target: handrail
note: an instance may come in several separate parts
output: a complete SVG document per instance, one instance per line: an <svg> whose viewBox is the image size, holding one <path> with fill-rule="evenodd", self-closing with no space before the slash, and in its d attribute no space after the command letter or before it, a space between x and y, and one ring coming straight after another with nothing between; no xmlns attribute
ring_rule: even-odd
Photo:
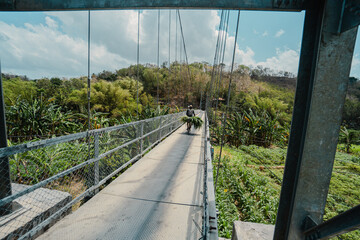
<svg viewBox="0 0 360 240"><path fill-rule="evenodd" d="M202 240L217 240L218 238L217 213L215 199L214 184L213 177L212 158L213 158L211 149L210 136L208 117L207 113L205 111L205 124L204 147L204 177L203 204L204 208L203 219L202 236Z"/></svg>
<svg viewBox="0 0 360 240"><path fill-rule="evenodd" d="M176 116L180 114L184 115L184 111L180 113L176 113L167 115L160 116L153 118L138 121L119 125L114 126L100 129L96 129L84 132L77 133L48 139L31 142L26 143L13 146L4 148L0 148L0 158L7 157L18 153L22 153L33 150L62 143L77 140L85 137L108 132L125 128L130 126L134 126L140 123L153 121L157 119L161 119L164 116Z"/></svg>
<svg viewBox="0 0 360 240"><path fill-rule="evenodd" d="M87 185L87 189L82 192L63 207L40 223L35 228L29 230L25 235L19 236L19 239L25 239L30 236L33 236L77 202L81 200L85 197L93 194L98 188L125 168L139 159L149 150L168 136L182 125L181 117L185 115L185 111L161 116L153 118L102 129L98 129L87 132L83 132L54 138L50 139L27 143L0 149L0 157L8 157L17 154L19 154L38 149L85 138L89 136L94 137L93 142L84 141L84 144L91 144L94 148L91 153L94 155L88 156L90 152L85 154L86 159L82 162L35 184L0 200L0 207L4 206L21 197L72 173L78 171L91 164L96 164L87 170L86 174L90 174L90 185ZM112 169L99 179L99 162L103 159L117 152L122 149L137 143L138 141L140 144L133 148L136 152L136 157L128 156L132 159L126 160L123 164L122 160L117 160L116 170ZM102 135L105 133L130 127L130 133L133 133L134 138L124 136L124 141L120 141L121 146L116 146L116 140L123 135L116 133L109 136L109 141L114 144L104 146L106 152L99 154L99 146L103 146L99 141L100 136L104 137L107 142L107 135ZM144 133L144 126L147 128ZM152 122L155 124L146 124ZM143 149L145 144L146 149Z"/></svg>
<svg viewBox="0 0 360 240"><path fill-rule="evenodd" d="M111 154L131 144L143 139L148 136L152 134L177 122L179 120L175 120L175 121L160 127L140 137L136 138L121 145L102 154L95 158L92 158L84 162L64 171L53 176L34 185L26 189L15 194L9 196L0 200L0 207L5 205L9 203L15 199L20 197L46 185L51 182L69 174L79 169L92 163L97 162L106 156ZM42 147L48 146L50 145L44 144L35 145L35 146ZM144 122L142 121L137 121L139 122L135 122L135 123ZM178 113L174 115L176 116L180 115ZM97 134L100 132L93 132L93 133ZM45 140L41 140L37 142L41 142ZM51 145L55 144L54 143L53 141ZM117 128L115 129L119 129L121 128ZM73 139L75 138L71 138L69 139Z"/></svg>

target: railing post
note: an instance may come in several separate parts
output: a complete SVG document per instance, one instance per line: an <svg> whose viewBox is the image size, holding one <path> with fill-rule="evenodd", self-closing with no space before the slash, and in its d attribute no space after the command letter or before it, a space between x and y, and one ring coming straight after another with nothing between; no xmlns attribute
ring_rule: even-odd
<svg viewBox="0 0 360 240"><path fill-rule="evenodd" d="M140 137L140 154L142 158L143 155L143 143L144 139L143 141L144 125L144 121L141 122Z"/></svg>
<svg viewBox="0 0 360 240"><path fill-rule="evenodd" d="M162 117L163 119L162 115L160 118L159 129L159 137L158 141L160 142L162 137L161 135L163 135L161 133L162 129L161 131L162 121Z"/></svg>
<svg viewBox="0 0 360 240"><path fill-rule="evenodd" d="M0 199L4 198L11 195L12 194L10 174L9 160L8 157L2 157L4 158L0 158ZM8 147L7 146L7 138L6 125L5 110L5 106L3 94L2 83L1 62L0 63L0 148ZM10 207L11 203L1 207L0 210L0 216L6 215L6 214L10 213Z"/></svg>
<svg viewBox="0 0 360 240"><path fill-rule="evenodd" d="M99 134L97 133L95 133L94 138L94 158L97 158L99 155ZM99 182L99 161L96 161L94 164L94 185L97 185ZM98 191L98 189L96 189L95 192L96 194Z"/></svg>
<svg viewBox="0 0 360 240"><path fill-rule="evenodd" d="M169 133L172 132L173 126L173 124L174 123L170 124L170 129ZM173 122L174 116L171 116L171 122Z"/></svg>

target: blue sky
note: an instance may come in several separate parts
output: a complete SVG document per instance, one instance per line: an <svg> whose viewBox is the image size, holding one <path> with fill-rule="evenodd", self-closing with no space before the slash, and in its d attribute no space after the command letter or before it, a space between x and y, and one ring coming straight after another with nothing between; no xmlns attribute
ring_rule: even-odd
<svg viewBox="0 0 360 240"><path fill-rule="evenodd" d="M33 78L57 76L62 77L76 77L87 73L87 12L0 12L0 56L2 60L3 72L25 75ZM236 63L253 66L260 65L277 70L283 70L296 73L301 44L304 16L304 12L277 12L241 11ZM91 13L92 18L91 27L92 34L91 43L91 72L96 73L103 70L113 70L136 63L137 11L95 11ZM213 62L220 11L200 10L181 10L185 38L190 62L201 61ZM157 33L157 10L146 10L141 13L141 32L140 63L155 63L156 59ZM161 62L168 60L168 28L169 10L161 10L161 49L160 54ZM230 64L237 16L237 11L232 11L230 16L229 35L225 57L225 63ZM356 44L351 75L360 78L360 33ZM172 61L175 60L175 38L176 30L175 10L172 11L171 54Z"/></svg>

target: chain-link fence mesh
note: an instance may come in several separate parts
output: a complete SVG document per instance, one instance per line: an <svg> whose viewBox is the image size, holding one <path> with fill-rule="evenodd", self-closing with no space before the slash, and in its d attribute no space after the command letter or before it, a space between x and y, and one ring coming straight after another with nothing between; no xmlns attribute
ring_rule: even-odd
<svg viewBox="0 0 360 240"><path fill-rule="evenodd" d="M0 176L2 184L0 206L1 210L0 223L0 239L16 239L31 238L38 235L43 230L54 224L56 220L72 211L76 210L85 200L98 192L100 188L104 186L120 173L172 132L182 125L181 118L185 113L181 112L112 127L101 129L18 145L0 149L0 159L3 166L8 162L9 167L1 168ZM5 184L10 178L11 188ZM10 169L9 175L6 169Z"/></svg>

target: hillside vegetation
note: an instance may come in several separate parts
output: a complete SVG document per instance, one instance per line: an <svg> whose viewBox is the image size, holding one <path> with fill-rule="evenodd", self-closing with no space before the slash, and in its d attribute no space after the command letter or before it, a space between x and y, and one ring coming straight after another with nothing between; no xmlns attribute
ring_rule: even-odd
<svg viewBox="0 0 360 240"><path fill-rule="evenodd" d="M266 148L253 145L236 148L225 147L223 150L225 154L220 166L220 172L218 180L218 187L216 191L217 206L220 212L219 219L219 232L221 237L231 238L232 228L233 221L237 220L269 224L275 224L280 192L286 154L286 149L277 147L273 148ZM359 156L338 152L335 159L335 163L325 210L324 220L327 220L359 204L360 196L360 154ZM341 236L342 239L354 240L360 238L360 231L355 231ZM214 152L218 153L220 147L216 147ZM216 169L214 173L216 176Z"/></svg>
<svg viewBox="0 0 360 240"><path fill-rule="evenodd" d="M217 206L220 213L218 221L219 225L219 233L221 237L231 238L233 221L237 220L269 224L275 224L286 155L296 83L294 78L261 75L257 77L250 73L247 80L241 84L234 84L233 89L230 109L227 119L224 141L225 145L220 165L218 187L216 191ZM354 81L351 77L343 115L343 121L340 132L338 150L336 157L325 211L324 220L329 219L359 204L360 200L360 104L360 81ZM211 122L212 140L215 146L215 152L218 153L223 131L223 119L224 107L220 103L219 108L212 110ZM355 231L341 236L341 239L360 239L360 231ZM218 166L214 166L214 176Z"/></svg>
<svg viewBox="0 0 360 240"><path fill-rule="evenodd" d="M285 72L274 72L269 69L260 67L252 68L239 64L235 70L233 76L233 83L230 87L231 99L224 138L225 148L225 156L220 165L219 186L216 193L217 204L220 211L219 224L220 237L231 237L233 220L239 220L274 224L276 215L293 108L296 83L296 79L292 74ZM212 105L209 118L211 125L211 140L213 145L219 145L223 130L223 118L228 91L230 74L223 65L223 76L215 75L212 92L208 95L213 68L208 63L195 63L188 65L175 62L168 68L164 65L160 68L150 65L135 65L112 72L105 71L91 76L91 128L96 129L180 111L191 103L197 109L200 105L204 108L207 97ZM83 77L67 79L49 78L30 80L25 77L3 74L3 83L9 144L10 145L84 131L88 129L87 94L87 78ZM325 220L359 203L360 145L360 80L350 77L336 159L325 215ZM85 160L88 155L79 153L86 151L86 141L70 144L63 144L45 149L41 149L11 158L11 177L15 183L33 184L71 167ZM75 182L59 183L59 190L75 185L80 189L86 188L86 181L79 176ZM360 239L359 232L354 232L341 237L345 239ZM70 161L73 156L77 156L78 161ZM132 149L123 154L131 155ZM137 95L140 99L137 105Z"/></svg>

